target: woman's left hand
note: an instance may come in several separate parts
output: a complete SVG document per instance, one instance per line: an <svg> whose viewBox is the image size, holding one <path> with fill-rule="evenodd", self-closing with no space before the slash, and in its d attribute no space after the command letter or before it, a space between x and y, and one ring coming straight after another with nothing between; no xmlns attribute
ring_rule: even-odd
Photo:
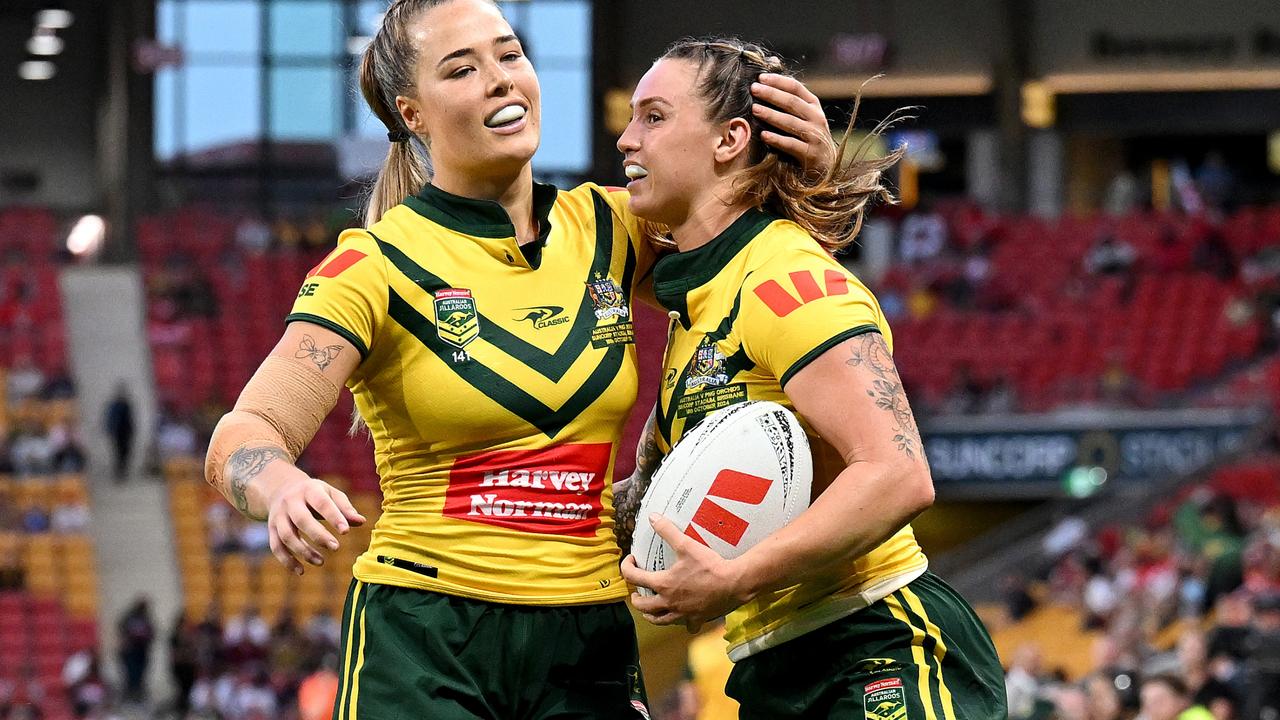
<svg viewBox="0 0 1280 720"><path fill-rule="evenodd" d="M654 596L631 595L632 604L648 621L657 625L685 624L691 632L697 632L703 624L728 613L748 601L738 588L740 575L734 561L724 559L714 551L683 534L672 522L664 517L656 515L650 518L655 532L675 550L676 562L667 569L660 571L647 571L639 568L633 555L628 555L621 565L622 576L632 585L648 588L656 592Z"/></svg>
<svg viewBox="0 0 1280 720"><path fill-rule="evenodd" d="M757 119L780 132L771 129L762 131L761 138L765 143L799 160L806 169L818 173L825 173L835 162L836 150L827 119L819 99L805 85L795 78L764 72L752 86L752 94L758 102L753 105L753 113Z"/></svg>

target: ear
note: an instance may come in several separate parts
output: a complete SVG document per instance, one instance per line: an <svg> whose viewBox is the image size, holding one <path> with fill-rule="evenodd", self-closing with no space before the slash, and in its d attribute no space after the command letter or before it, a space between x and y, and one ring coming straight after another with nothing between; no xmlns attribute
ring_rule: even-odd
<svg viewBox="0 0 1280 720"><path fill-rule="evenodd" d="M724 124L717 142L715 150L715 159L717 163L731 163L739 157L745 157L752 138L750 125L745 118L733 118Z"/></svg>
<svg viewBox="0 0 1280 720"><path fill-rule="evenodd" d="M414 134L425 138L426 129L420 104L416 99L401 95L398 95L395 100L397 110L406 128Z"/></svg>

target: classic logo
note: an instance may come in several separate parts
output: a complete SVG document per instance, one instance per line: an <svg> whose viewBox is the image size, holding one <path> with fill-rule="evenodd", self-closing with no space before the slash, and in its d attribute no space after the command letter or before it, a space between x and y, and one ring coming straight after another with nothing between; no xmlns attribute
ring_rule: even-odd
<svg viewBox="0 0 1280 720"><path fill-rule="evenodd" d="M446 288L436 292L434 300L437 332L441 339L459 348L463 347L478 337L479 333L478 315L475 302L469 289Z"/></svg>
<svg viewBox="0 0 1280 720"><path fill-rule="evenodd" d="M726 385L729 381L729 377L724 371L725 355L719 351L714 340L705 337L696 349L690 363L689 376L685 380L686 389L691 389L703 386L719 386Z"/></svg>
<svg viewBox="0 0 1280 720"><path fill-rule="evenodd" d="M715 497L750 505L758 505L766 498L772 480L725 468L719 472L692 518L684 534L709 547L708 543L695 529L695 525L723 541L736 547L749 527L749 522L711 499Z"/></svg>
<svg viewBox="0 0 1280 720"><path fill-rule="evenodd" d="M897 678L889 678L867 684L864 688L864 704L865 720L906 720L907 716L906 700L901 679Z"/></svg>
<svg viewBox="0 0 1280 720"><path fill-rule="evenodd" d="M597 531L602 504L601 496L608 467L611 443L559 445L537 450L507 450L487 452L458 458L451 468L443 515L456 519L487 524L533 533L589 537Z"/></svg>
<svg viewBox="0 0 1280 720"><path fill-rule="evenodd" d="M595 309L594 313L598 320L602 320L611 317L629 317L630 313L626 303L626 298L622 291L612 278L604 276L598 272L595 280L586 283L589 296Z"/></svg>
<svg viewBox="0 0 1280 720"><path fill-rule="evenodd" d="M559 306L535 306L524 308L518 308L517 312L524 314L513 318L518 321L530 321L535 329L539 329L564 324L570 321L570 316L562 315L564 308Z"/></svg>

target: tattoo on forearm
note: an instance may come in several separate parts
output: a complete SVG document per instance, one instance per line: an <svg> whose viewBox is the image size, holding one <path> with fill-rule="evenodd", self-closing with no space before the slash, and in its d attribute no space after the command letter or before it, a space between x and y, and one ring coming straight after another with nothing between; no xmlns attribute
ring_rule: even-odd
<svg viewBox="0 0 1280 720"><path fill-rule="evenodd" d="M618 544L623 556L630 553L638 514L641 502L662 455L656 439L655 417L652 413L644 428L637 449L636 468L632 476L615 484L614 504L615 532Z"/></svg>
<svg viewBox="0 0 1280 720"><path fill-rule="evenodd" d="M296 359L308 359L316 365L323 372L343 350L342 345L332 345L321 347L317 346L314 338L309 335L304 335L295 354Z"/></svg>
<svg viewBox="0 0 1280 720"><path fill-rule="evenodd" d="M875 400L877 407L892 413L894 424L894 441L902 452L912 459L918 457L927 463L918 429L901 381L887 346L879 333L866 333L855 338L850 359L845 362L848 366L865 367L875 375L871 388L866 390L867 394Z"/></svg>
<svg viewBox="0 0 1280 720"><path fill-rule="evenodd" d="M227 476L231 497L237 509L242 513L250 517L246 490L250 482L256 477L275 459L289 460L287 453L280 448L271 446L253 448L245 447L234 452L227 461ZM260 520L265 518L255 517Z"/></svg>

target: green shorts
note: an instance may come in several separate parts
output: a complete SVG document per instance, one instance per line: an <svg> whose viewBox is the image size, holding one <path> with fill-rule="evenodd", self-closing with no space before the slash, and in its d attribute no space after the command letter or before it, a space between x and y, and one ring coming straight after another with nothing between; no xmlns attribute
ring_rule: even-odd
<svg viewBox="0 0 1280 720"><path fill-rule="evenodd" d="M1007 720L1004 672L987 631L965 601L937 577L928 572L904 588L865 609L777 646L752 655L736 663L725 690L741 704L741 720L780 720L786 718L861 720Z"/></svg>
<svg viewBox="0 0 1280 720"><path fill-rule="evenodd" d="M553 607L496 604L431 592L353 580L347 595L343 618L340 682L333 720L594 720L598 718L648 719L647 702L639 667L635 627L624 604Z"/></svg>

